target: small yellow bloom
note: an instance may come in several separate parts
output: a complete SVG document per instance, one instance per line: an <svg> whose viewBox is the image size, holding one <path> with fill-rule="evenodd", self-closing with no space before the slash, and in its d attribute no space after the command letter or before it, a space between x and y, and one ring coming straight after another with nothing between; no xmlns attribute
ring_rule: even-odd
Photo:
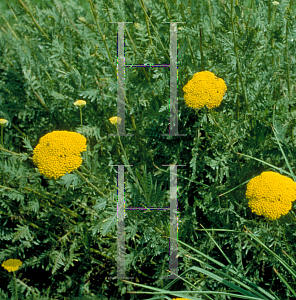
<svg viewBox="0 0 296 300"><path fill-rule="evenodd" d="M22 266L22 262L20 260L16 259L9 259L7 260L2 263L2 267L6 269L9 272L13 272L17 270Z"/></svg>
<svg viewBox="0 0 296 300"><path fill-rule="evenodd" d="M82 107L86 105L86 101L82 100L76 100L78 101L74 102L74 105L80 107Z"/></svg>
<svg viewBox="0 0 296 300"><path fill-rule="evenodd" d="M273 1L273 5L279 5L279 2L277 1Z"/></svg>
<svg viewBox="0 0 296 300"><path fill-rule="evenodd" d="M9 121L5 119L0 119L0 125L4 125Z"/></svg>
<svg viewBox="0 0 296 300"><path fill-rule="evenodd" d="M264 216L270 220L274 220L279 218L283 215L285 215L290 211L292 207L292 203L296 198L296 183L292 179L278 173L270 171L264 172L249 181L247 185L246 198L250 200L248 204L251 209L253 213Z"/></svg>
<svg viewBox="0 0 296 300"><path fill-rule="evenodd" d="M114 124L119 123L120 125L121 121L121 118L119 117L113 117L109 119L110 123Z"/></svg>
<svg viewBox="0 0 296 300"><path fill-rule="evenodd" d="M203 71L194 74L192 79L183 87L184 95L184 99L187 106L200 109L206 105L210 109L217 107L221 104L224 95L227 89L227 87L223 79L217 77L211 72L207 71Z"/></svg>
<svg viewBox="0 0 296 300"><path fill-rule="evenodd" d="M188 300L190 299L184 298L174 298L171 300Z"/></svg>
<svg viewBox="0 0 296 300"><path fill-rule="evenodd" d="M138 23L134 23L135 28L139 30L142 29L143 26L142 25Z"/></svg>

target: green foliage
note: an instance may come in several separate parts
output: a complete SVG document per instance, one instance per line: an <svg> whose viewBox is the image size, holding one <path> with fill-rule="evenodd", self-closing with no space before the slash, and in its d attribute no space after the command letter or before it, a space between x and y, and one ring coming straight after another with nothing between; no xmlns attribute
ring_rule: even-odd
<svg viewBox="0 0 296 300"><path fill-rule="evenodd" d="M295 54L295 19L296 4L286 0L275 6L269 1L187 1L56 0L50 1L16 0L0 2L0 117L9 121L4 128L4 148L1 152L0 191L0 262L10 258L22 259L23 265L17 273L18 299L147 299L146 295L129 293L139 288L121 281L108 278L117 276L117 168L111 165L133 165L130 169L125 166L125 194L126 208L145 207L169 207L170 174L168 164L187 165L178 168L178 239L192 247L190 251L179 243L179 274L188 270L186 281L166 281L160 278L168 275L169 259L169 241L170 227L169 210L126 210L125 223L125 274L135 282L169 291L227 291L226 287L208 273L194 272L198 267L184 255L193 255L192 248L228 266L235 265L238 272L263 289L274 291L279 299L294 299L291 290L274 271L274 266L294 290L294 279L278 260L242 232L246 225L257 238L283 260L287 259L285 252L295 261L295 220L294 211L275 222L268 222L263 217L252 214L245 198L245 183L263 171L272 170L265 162L280 168L281 172L295 169ZM186 22L178 24L178 132L187 136L175 137L161 136L169 132L170 96L170 73L168 68L125 68L125 88L126 100L125 123L126 133L135 135L120 138L124 149L115 135L116 127L107 120L117 114L117 26L116 21L134 22L125 25L125 64L168 64L170 60L170 34L168 22ZM42 176L32 161L32 152L42 135L55 130L68 130L83 134L87 139L87 150L82 155L83 163L79 170L55 180L50 180ZM195 111L185 106L182 88L196 72L208 70L226 81L227 91L220 107L211 112L205 108ZM1 268L0 299L12 299L15 287L13 277ZM82 110L84 125L80 125L79 109L72 104L80 98L88 102ZM189 299L231 299L224 295L193 295ZM212 238L200 229L200 223L212 233ZM171 299L163 295L155 295L152 299ZM238 152L260 160L238 156ZM276 130L278 141L271 128L271 123ZM217 250L218 244L225 254Z"/></svg>

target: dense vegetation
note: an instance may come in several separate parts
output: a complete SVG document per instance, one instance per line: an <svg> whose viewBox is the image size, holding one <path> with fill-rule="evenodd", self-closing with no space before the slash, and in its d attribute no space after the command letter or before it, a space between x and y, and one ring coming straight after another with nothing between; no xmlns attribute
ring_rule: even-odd
<svg viewBox="0 0 296 300"><path fill-rule="evenodd" d="M273 221L251 212L246 195L246 184L264 171L273 171L295 180L295 114L296 4L291 0L276 1L240 0L200 0L156 0L53 0L49 1L17 0L0 4L0 117L9 122L1 127L0 176L0 263L12 258L22 260L21 269L12 273L0 267L0 299L14 299L17 288L18 299L153 299L171 299L178 296L190 299L236 299L245 294L247 299L295 299L295 238L296 220L293 208L285 215ZM135 279L117 280L108 279L117 276L117 168L110 165L133 165L124 171L126 207L169 207L170 174L168 164L187 165L178 168L178 274L187 279L171 280L159 279L168 275L170 222L168 210L125 210L125 240L126 244L125 275ZM169 133L170 103L170 69L161 67L125 68L125 132L134 136L108 136L116 133L116 126L108 120L117 115L117 23L121 21L132 22L125 25L125 64L170 64L170 24L161 22L178 22L178 132L187 136L161 136ZM34 149L46 134L60 130L79 133L87 139L87 150L81 153L82 165L76 170L56 179L44 176L33 162ZM195 109L185 105L183 88L196 72L209 71L225 81L227 89L220 107ZM246 284L243 291L226 284L226 279L237 287L240 282ZM79 99L87 103L80 111L73 103ZM152 288L168 292L151 295ZM184 291L201 291L188 295ZM248 293L246 286L252 286Z"/></svg>

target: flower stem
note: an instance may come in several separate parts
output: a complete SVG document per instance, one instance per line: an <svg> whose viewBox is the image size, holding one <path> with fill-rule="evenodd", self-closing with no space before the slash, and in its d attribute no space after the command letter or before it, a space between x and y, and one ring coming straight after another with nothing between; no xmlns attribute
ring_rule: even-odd
<svg viewBox="0 0 296 300"><path fill-rule="evenodd" d="M82 120L82 109L83 108L79 107L80 111L80 117L81 125L83 125Z"/></svg>
<svg viewBox="0 0 296 300"><path fill-rule="evenodd" d="M15 300L18 300L17 289L17 285L15 272L13 272L15 287Z"/></svg>
<svg viewBox="0 0 296 300"><path fill-rule="evenodd" d="M1 157L2 155L2 181L3 185L5 184L4 181L4 154L3 151ZM3 136L3 125L1 125L1 146L4 147Z"/></svg>
<svg viewBox="0 0 296 300"><path fill-rule="evenodd" d="M28 154L21 154L7 150L1 147L0 146L0 150L10 153L14 155L21 156L25 156ZM33 160L33 158L29 157L26 158Z"/></svg>

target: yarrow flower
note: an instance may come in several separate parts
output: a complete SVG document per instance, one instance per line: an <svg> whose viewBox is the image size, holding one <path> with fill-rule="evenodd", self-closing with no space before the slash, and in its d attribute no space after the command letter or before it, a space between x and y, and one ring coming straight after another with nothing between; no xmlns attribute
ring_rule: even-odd
<svg viewBox="0 0 296 300"><path fill-rule="evenodd" d="M190 299L184 298L174 298L171 300L188 300Z"/></svg>
<svg viewBox="0 0 296 300"><path fill-rule="evenodd" d="M0 119L0 125L4 125L9 121L5 119Z"/></svg>
<svg viewBox="0 0 296 300"><path fill-rule="evenodd" d="M227 87L223 79L217 77L211 72L207 71L203 71L194 74L192 79L183 87L184 95L184 99L187 106L200 109L206 105L210 109L217 107L221 104L224 95L227 89Z"/></svg>
<svg viewBox="0 0 296 300"><path fill-rule="evenodd" d="M109 119L110 123L114 124L119 123L120 125L121 121L121 118L119 117L113 117Z"/></svg>
<svg viewBox="0 0 296 300"><path fill-rule="evenodd" d="M35 148L33 152L33 160L34 164L39 168L40 173L47 177L56 179L80 167L82 163L82 159L80 156L81 152L86 151L87 146L85 137L79 133L66 131L54 131L47 134L40 138L39 144Z"/></svg>
<svg viewBox="0 0 296 300"><path fill-rule="evenodd" d="M13 272L17 270L22 266L22 262L18 259L9 259L7 260L2 263L2 267L6 269L9 272Z"/></svg>
<svg viewBox="0 0 296 300"><path fill-rule="evenodd" d="M277 1L273 1L273 5L279 5L279 2Z"/></svg>
<svg viewBox="0 0 296 300"><path fill-rule="evenodd" d="M74 102L74 105L80 107L82 107L86 105L86 101L82 100L78 100Z"/></svg>
<svg viewBox="0 0 296 300"><path fill-rule="evenodd" d="M262 173L258 176L250 180L247 185L246 198L250 200L248 204L252 211L258 215L262 215L271 220L279 219L282 215L286 215L290 211L292 207L292 203L296 198L296 183L292 179L278 173L270 171Z"/></svg>

